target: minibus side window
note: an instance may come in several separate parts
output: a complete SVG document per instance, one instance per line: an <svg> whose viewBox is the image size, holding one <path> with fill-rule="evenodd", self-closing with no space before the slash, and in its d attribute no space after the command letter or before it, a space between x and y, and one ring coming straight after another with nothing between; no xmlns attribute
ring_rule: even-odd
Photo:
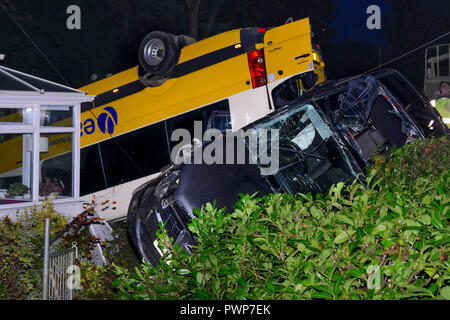
<svg viewBox="0 0 450 320"><path fill-rule="evenodd" d="M178 145L179 141L171 141L171 137L173 132L177 129L182 128L188 130L191 136L191 139L194 139L194 121L202 121L202 136L208 127L208 123L210 118L214 112L220 111L223 116L225 112L229 114L229 104L228 100L223 100L218 102L217 102L195 110L185 113L167 120L168 137L170 148L171 150L177 143Z"/></svg>
<svg viewBox="0 0 450 320"><path fill-rule="evenodd" d="M106 189L106 179L103 172L99 150L99 144L95 144L81 149L80 154L80 194L81 196L95 192L101 190Z"/></svg>
<svg viewBox="0 0 450 320"><path fill-rule="evenodd" d="M178 116L113 138L92 146L81 149L81 177L80 194L84 195L127 182L158 172L164 166L170 163L170 149L179 142L170 142L171 133L178 128L188 129L193 139L194 121L202 121L203 133L207 128L208 120L214 111L229 112L229 105L228 100L224 100Z"/></svg>
<svg viewBox="0 0 450 320"><path fill-rule="evenodd" d="M231 117L229 112L225 111L214 110L211 114L208 120L208 124L207 128L210 129L216 129L223 132L232 129L231 122Z"/></svg>
<svg viewBox="0 0 450 320"><path fill-rule="evenodd" d="M289 104L301 96L303 92L303 84L301 79L303 75L300 74L290 78L280 84L272 90L272 96L273 102L275 109L281 108Z"/></svg>
<svg viewBox="0 0 450 320"><path fill-rule="evenodd" d="M166 142L166 134L164 122L160 122L113 138L100 143L101 154L108 187L110 187L130 181L159 171L159 169L170 162L169 154Z"/></svg>

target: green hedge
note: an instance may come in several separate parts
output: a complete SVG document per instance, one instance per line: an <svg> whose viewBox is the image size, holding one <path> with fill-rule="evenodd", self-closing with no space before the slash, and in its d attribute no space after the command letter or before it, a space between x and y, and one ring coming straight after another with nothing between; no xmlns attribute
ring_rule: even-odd
<svg viewBox="0 0 450 320"><path fill-rule="evenodd" d="M44 215L50 216L51 232L51 236L64 229L68 221L61 215L55 212L51 203L46 203L42 208L34 207L17 214L17 218L14 222L8 217L0 219L0 300L19 300L42 299L43 246L44 224Z"/></svg>
<svg viewBox="0 0 450 320"><path fill-rule="evenodd" d="M260 198L243 194L232 212L228 213L207 203L188 227L197 235L198 245L190 256L182 248L172 246L164 231L159 231L159 244L166 253L160 266L154 267L145 262L131 274L124 268L116 267L117 278L113 283L117 290L119 299L450 299L450 266L448 255L450 251L449 202L449 140L444 139L416 141L401 149L394 150L390 162L376 156L365 186L356 182L346 186L342 182L332 187L327 195L305 195L273 194Z"/></svg>
<svg viewBox="0 0 450 320"><path fill-rule="evenodd" d="M36 207L16 213L17 219L13 220L8 217L0 218L0 300L29 300L42 299L43 248L45 216L50 216L50 238L68 229L67 218L55 211L51 202L47 202L41 207ZM63 236L63 241L51 249L61 250L71 247L73 241L77 243L79 257L88 260L85 262L75 261L80 268L82 290L75 290L72 298L85 300L102 299L111 299L114 295L111 284L114 274L110 263L100 269L87 259L91 256L91 249L97 241L92 239L87 227L80 233L78 228L72 228L72 233ZM113 241L108 251L115 250L120 252L109 252L108 258L127 268L130 260L130 248L124 244L119 246ZM88 215L78 219L76 226L87 226L97 220Z"/></svg>

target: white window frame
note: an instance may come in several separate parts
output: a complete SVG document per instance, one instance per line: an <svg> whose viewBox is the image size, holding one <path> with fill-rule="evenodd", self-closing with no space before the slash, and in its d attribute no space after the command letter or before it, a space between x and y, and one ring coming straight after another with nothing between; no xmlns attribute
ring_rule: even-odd
<svg viewBox="0 0 450 320"><path fill-rule="evenodd" d="M32 171L32 180L31 184L32 188L31 197L31 201L14 204L0 204L0 210L19 208L32 205L41 205L43 201L39 199L40 153L40 135L47 133L69 133L73 135L72 144L72 180L73 196L62 199L56 199L52 202L56 204L68 202L79 201L80 177L80 109L81 109L79 100L52 98L54 99L34 99L34 101L39 100L39 104L33 103L27 99L21 104L17 98L14 102L0 101L0 107L7 108L17 108L19 109L32 108L33 116L32 124L16 123L8 124L0 123L0 134L33 134ZM50 106L52 105L67 106L72 106L72 113L73 121L71 127L50 127L40 126L40 106Z"/></svg>

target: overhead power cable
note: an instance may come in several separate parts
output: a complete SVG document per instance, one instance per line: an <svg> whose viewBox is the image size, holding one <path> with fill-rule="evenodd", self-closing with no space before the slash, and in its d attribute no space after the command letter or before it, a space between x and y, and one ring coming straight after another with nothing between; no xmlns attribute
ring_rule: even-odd
<svg viewBox="0 0 450 320"><path fill-rule="evenodd" d="M51 61L39 47L31 38L28 34L24 29L13 16L14 15L10 14L5 5L2 5L2 6L4 10L11 19L21 31L25 36L32 44L44 58L51 67L59 76L65 83L66 85L70 86L69 82L65 79L63 75L60 73L56 67Z"/></svg>
<svg viewBox="0 0 450 320"><path fill-rule="evenodd" d="M413 49L395 58L380 65L362 73L355 77L358 77L366 74L385 66L404 57L405 57L414 52L421 49L442 38L450 34L450 32L447 32L443 34L432 40Z"/></svg>

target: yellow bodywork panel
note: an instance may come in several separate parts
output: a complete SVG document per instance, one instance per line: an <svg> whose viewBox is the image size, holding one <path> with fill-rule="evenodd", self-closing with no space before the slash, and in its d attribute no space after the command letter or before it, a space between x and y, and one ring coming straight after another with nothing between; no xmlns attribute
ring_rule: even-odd
<svg viewBox="0 0 450 320"><path fill-rule="evenodd" d="M234 30L228 31L205 39L191 44L182 48L179 61L178 63L182 63L187 61L198 57L215 51L231 45L239 44L241 40L240 37L240 29L236 29Z"/></svg>
<svg viewBox="0 0 450 320"><path fill-rule="evenodd" d="M301 20L286 24L267 31L264 36L264 51L267 75L273 74L276 80L313 69L313 62L310 23L308 17Z"/></svg>
<svg viewBox="0 0 450 320"><path fill-rule="evenodd" d="M14 169L18 168L22 166L22 150L23 140L22 136L21 136L3 142L0 144L1 146L0 150L2 155L1 156L0 176Z"/></svg>
<svg viewBox="0 0 450 320"><path fill-rule="evenodd" d="M111 76L104 79L99 80L91 84L79 88L79 90L86 92L91 95L98 95L107 91L112 90L121 86L128 83L133 82L138 80L137 67L132 68L128 69L117 74Z"/></svg>
<svg viewBox="0 0 450 320"><path fill-rule="evenodd" d="M2 152L0 170L0 176L10 171L22 167L23 136L19 136L9 140L5 141L0 144L0 152ZM71 151L72 149L73 138L71 133L53 133L48 139L48 146L49 144L48 152L40 152L40 160L44 160Z"/></svg>

